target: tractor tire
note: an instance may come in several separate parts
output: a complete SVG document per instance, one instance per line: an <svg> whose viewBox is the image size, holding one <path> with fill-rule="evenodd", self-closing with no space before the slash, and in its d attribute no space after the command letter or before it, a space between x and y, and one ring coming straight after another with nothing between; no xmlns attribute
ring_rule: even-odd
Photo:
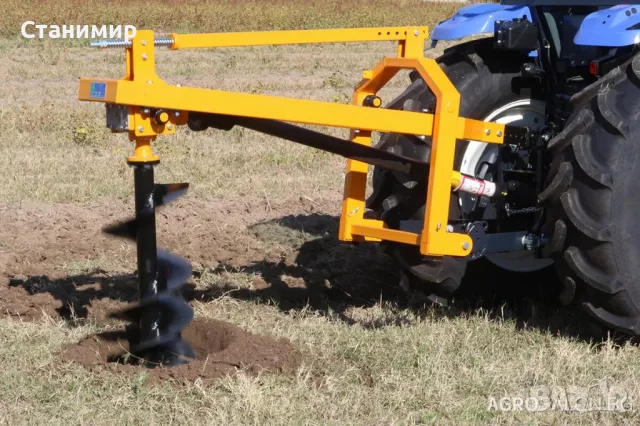
<svg viewBox="0 0 640 426"><path fill-rule="evenodd" d="M637 217L640 206L640 55L636 55L630 62L615 69L571 98L572 112L562 132L548 143L548 152L552 159L547 188L539 195L538 201L547 208L545 231L551 236L546 253L554 259L563 287L561 301L566 304L572 303L583 308L591 317L610 329L634 336L640 335L640 228Z"/></svg>
<svg viewBox="0 0 640 426"><path fill-rule="evenodd" d="M527 61L526 55L514 52L495 52L492 39L482 39L458 45L448 49L436 60L460 93L461 97L460 116L484 120L494 111L510 103L532 99L531 80L521 78L522 64ZM401 220L423 220L425 211L427 175L423 181L414 181L404 174L376 168L373 174L373 191L366 204L371 215L385 221L390 228L398 229ZM459 287L466 269L467 259L449 257L428 259L420 255L418 247L392 243L386 243L385 248L409 274L412 285L427 294L429 299L436 303L445 304ZM435 110L436 98L419 75L414 71L410 76L412 83L401 95L389 103L385 108L431 112ZM431 143L430 138L388 133L382 135L376 147L426 162L430 161ZM451 198L450 219L461 219L461 212L458 195L454 193ZM455 170L459 170L468 141L458 141L456 148Z"/></svg>

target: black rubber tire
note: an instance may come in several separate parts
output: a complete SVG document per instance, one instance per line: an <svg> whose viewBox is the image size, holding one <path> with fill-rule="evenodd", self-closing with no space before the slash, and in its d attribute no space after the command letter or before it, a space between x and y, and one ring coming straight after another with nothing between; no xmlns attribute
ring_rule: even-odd
<svg viewBox="0 0 640 426"><path fill-rule="evenodd" d="M640 64L640 56L636 55L630 63L615 69L570 99L573 110L562 132L549 142L548 151L552 159L547 188L539 195L539 201L547 207L546 231L552 236L546 253L555 259L556 267L564 287L561 300L566 304L575 303L584 308L590 316L609 328L634 336L640 335L640 227L637 222L640 209Z"/></svg>
<svg viewBox="0 0 640 426"><path fill-rule="evenodd" d="M482 119L498 108L514 101L531 98L532 80L521 77L521 68L527 57L521 53L511 52L497 52L493 47L493 39L482 39L461 44L446 50L437 61L461 94L460 116ZM368 208L391 227L397 229L401 220L421 220L424 216L426 189L426 180L419 182L411 180L405 175L376 168L373 178L373 192L367 203ZM443 259L425 259L416 247L390 243L386 248L413 277L417 277L422 289L438 302L445 302L459 287L466 268L466 260L447 257ZM386 108L434 112L436 98L416 72L410 75L412 83L401 95L390 103ZM430 161L430 138L421 139L415 136L396 134L383 134L376 147L424 161ZM459 219L461 214L456 194L451 198L450 219ZM456 168L459 168L467 144L459 140L456 149Z"/></svg>

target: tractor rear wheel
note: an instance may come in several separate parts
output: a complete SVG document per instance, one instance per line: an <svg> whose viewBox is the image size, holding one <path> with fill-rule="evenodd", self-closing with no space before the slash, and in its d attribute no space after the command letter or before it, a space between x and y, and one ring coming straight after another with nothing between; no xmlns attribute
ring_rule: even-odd
<svg viewBox="0 0 640 426"><path fill-rule="evenodd" d="M460 115L465 117L531 127L544 124L544 103L536 99L532 89L535 85L532 80L521 77L521 67L527 60L526 54L511 52L495 52L492 39L482 39L458 45L445 51L437 61L461 95ZM373 192L366 204L377 217L385 221L389 227L398 229L401 220L423 220L425 208L427 177L422 181L413 181L401 173L375 169L373 177ZM450 257L431 259L421 256L417 247L390 243L385 246L389 253L399 261L416 287L425 292L432 301L443 304L459 287L466 268L467 260ZM496 163L496 147L476 141L458 141L454 168L468 174L491 180L487 172L487 163ZM435 111L436 98L416 72L410 75L412 83L399 97L389 103L388 108L428 112ZM382 134L377 148L428 162L430 158L431 139L397 134ZM548 260L538 261L532 258L531 252L523 252L510 257L494 255L489 260L501 267L510 270L527 271L538 270L551 264ZM465 218L465 212L476 200L467 194L451 194L450 220Z"/></svg>
<svg viewBox="0 0 640 426"><path fill-rule="evenodd" d="M570 99L573 109L563 131L549 142L548 151L552 159L547 188L539 195L539 201L547 207L546 231L552 236L546 253L555 259L556 267L564 286L561 300L567 304L573 302L584 308L589 315L609 328L634 336L640 335L640 227L638 221L640 200L640 55L636 55L630 63L615 69Z"/></svg>

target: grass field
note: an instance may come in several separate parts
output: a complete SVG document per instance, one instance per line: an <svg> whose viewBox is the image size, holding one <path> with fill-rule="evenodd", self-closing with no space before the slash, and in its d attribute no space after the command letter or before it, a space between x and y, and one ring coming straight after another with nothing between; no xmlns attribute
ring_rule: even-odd
<svg viewBox="0 0 640 426"><path fill-rule="evenodd" d="M639 423L640 353L636 345L608 340L587 341L573 333L581 320L543 302L535 291L513 298L509 290L486 303L433 309L414 302L397 286L400 278L394 264L371 246L344 246L335 240L343 180L343 159L241 129L195 133L182 129L173 136L159 139L154 145L163 162L157 169L158 182L191 182L190 194L159 214L159 244L190 260L195 269L191 301L199 320L220 320L237 325L245 332L289 340L302 361L293 370L277 373L240 368L235 374L214 380L157 379L158 374L142 369L119 370L107 365L86 366L67 356L69 348L98 332L119 329L122 325L106 317L135 299L133 246L101 235L102 226L132 214L133 177L123 158L132 151L126 136L110 134L104 126L104 107L76 101L78 76L121 77L123 70L123 52L90 50L75 42L20 40L19 24L28 18L43 23L124 23L166 31L213 31L382 25L433 24L449 15L459 4L398 0L301 1L297 0L176 2L6 0L0 24L0 261L0 424L478 424L571 424L634 425ZM368 44L254 48L158 53L159 72L170 83L347 103L362 70L395 51L392 44ZM547 388L568 390L570 395L596 400L604 388L622 390L633 409L627 412L501 411L489 409L493 398L526 397ZM382 97L388 100L408 83L404 75L393 81ZM467 279L469 286L495 285L504 275ZM539 274L526 279L512 277L501 288L548 278Z"/></svg>

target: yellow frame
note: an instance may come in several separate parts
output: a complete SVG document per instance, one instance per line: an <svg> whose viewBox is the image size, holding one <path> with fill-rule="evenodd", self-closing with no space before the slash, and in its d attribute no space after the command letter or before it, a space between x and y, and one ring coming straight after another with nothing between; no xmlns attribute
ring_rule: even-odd
<svg viewBox="0 0 640 426"><path fill-rule="evenodd" d="M158 161L149 144L158 134L172 134L178 125L186 124L188 112L212 113L347 128L351 129L350 139L354 143L370 145L372 132L390 132L433 137L424 226L420 234L388 229L383 221L364 218L366 182L369 164L354 160L347 160L346 174L339 237L343 241L391 241L419 246L421 254L431 256L466 256L472 251L472 239L466 234L447 232L451 188L459 182L460 174L453 170L456 139L470 139L490 143L503 144L504 125L459 117L460 95L436 62L423 56L424 43L428 33L428 27L385 27L376 28L207 34L171 34L172 49L231 47L284 44L386 41L398 41L397 56L384 58L372 69L363 72L363 78L354 91L352 105L168 85L155 72L154 32L149 30L138 31L126 53L126 75L120 80L84 78L80 79L79 100L125 105L129 108L129 136L136 144L134 155L127 159L131 162ZM416 69L436 97L435 114L363 107L365 97L376 94L401 69ZM169 122L160 125L144 112L145 108L171 110ZM103 93L92 93L93 84L101 84L105 89Z"/></svg>

